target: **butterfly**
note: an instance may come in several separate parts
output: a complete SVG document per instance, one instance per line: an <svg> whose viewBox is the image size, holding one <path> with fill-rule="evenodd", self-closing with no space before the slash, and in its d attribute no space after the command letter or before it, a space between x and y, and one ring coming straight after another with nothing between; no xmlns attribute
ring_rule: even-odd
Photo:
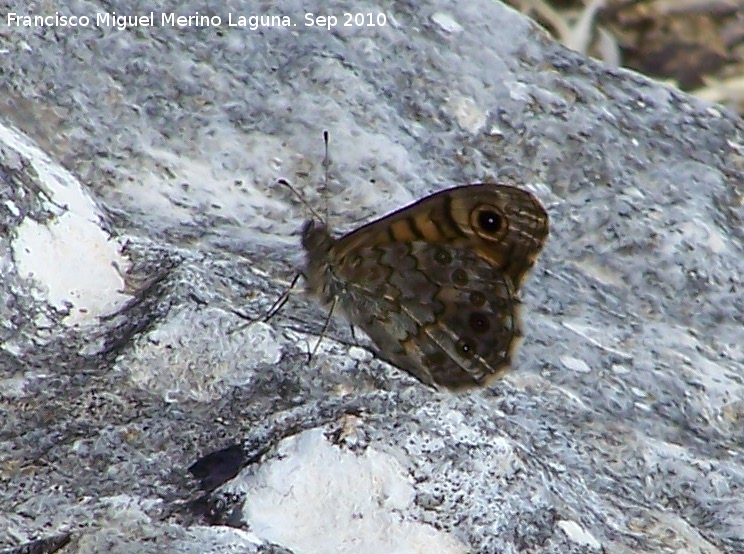
<svg viewBox="0 0 744 554"><path fill-rule="evenodd" d="M425 384L455 390L486 385L506 371L522 338L519 290L529 270L534 264L548 236L548 213L533 193L509 185L481 183L458 186L435 193L388 215L360 227L339 238L333 238L326 224L314 219L307 220L302 227L302 243L306 255L304 273L308 291L333 313L338 307L352 324L364 330L374 343L381 358L407 371Z"/></svg>

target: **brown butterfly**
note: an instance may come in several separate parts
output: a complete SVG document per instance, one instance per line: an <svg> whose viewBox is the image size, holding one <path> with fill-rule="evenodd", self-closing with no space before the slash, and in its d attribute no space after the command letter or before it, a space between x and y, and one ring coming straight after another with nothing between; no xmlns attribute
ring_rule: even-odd
<svg viewBox="0 0 744 554"><path fill-rule="evenodd" d="M534 194L512 186L496 184L470 184L441 191L359 228L337 239L332 237L326 225L314 220L305 221L302 232L302 244L306 251L305 277L308 291L332 310L340 308L352 324L364 330L374 342L382 358L407 371L426 384L454 389L485 385L506 371L522 336L518 290L528 271L532 267L548 236L548 214Z"/></svg>

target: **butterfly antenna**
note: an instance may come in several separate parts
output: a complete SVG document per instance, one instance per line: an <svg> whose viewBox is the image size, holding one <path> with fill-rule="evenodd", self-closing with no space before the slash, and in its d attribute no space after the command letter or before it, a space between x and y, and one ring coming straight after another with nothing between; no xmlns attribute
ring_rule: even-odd
<svg viewBox="0 0 744 554"><path fill-rule="evenodd" d="M308 210L317 220L323 222L325 221L307 201L287 180L283 178L279 178L276 183L287 187L295 196Z"/></svg>
<svg viewBox="0 0 744 554"><path fill-rule="evenodd" d="M325 217L322 221L327 227L328 221L328 213L329 209L328 204L328 192L329 170L331 163L329 153L329 131L324 129L323 131L324 149L324 158L323 162L324 170L324 179L325 209Z"/></svg>

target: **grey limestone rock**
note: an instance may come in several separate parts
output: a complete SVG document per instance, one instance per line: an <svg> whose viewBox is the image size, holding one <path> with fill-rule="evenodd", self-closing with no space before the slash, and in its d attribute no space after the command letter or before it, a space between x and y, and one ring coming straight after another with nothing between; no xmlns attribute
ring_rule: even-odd
<svg viewBox="0 0 744 554"><path fill-rule="evenodd" d="M81 0L55 4L11 1L4 5L0 107L0 551L129 552L744 552L744 208L742 123L736 116L634 73L602 66L554 43L530 21L493 0L365 3L279 1L274 3L137 2ZM324 325L325 313L298 293L268 322L260 320L302 262L298 231L309 210L276 180L285 177L341 233L447 185L494 180L524 186L542 199L552 219L549 242L523 289L526 338L510 373L489 388L456 395L434 391L374 357L363 336L352 337L343 321L333 321L310 365L305 362ZM90 16L90 25L17 25L8 15ZM174 25L163 14L220 18L220 25ZM115 25L112 13L153 17L154 26ZM324 182L322 130L330 131L331 172ZM337 26L305 25L312 18L335 15ZM359 25L344 26L347 12L364 14ZM273 27L249 17L275 16Z"/></svg>

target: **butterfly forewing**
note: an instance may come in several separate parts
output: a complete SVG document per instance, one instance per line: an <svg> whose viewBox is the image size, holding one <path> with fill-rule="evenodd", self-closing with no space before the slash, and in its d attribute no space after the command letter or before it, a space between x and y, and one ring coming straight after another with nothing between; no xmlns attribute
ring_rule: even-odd
<svg viewBox="0 0 744 554"><path fill-rule="evenodd" d="M339 239L332 249L333 257L339 259L358 246L371 243L378 244L421 241L429 243L442 243L473 250L509 276L518 287L536 260L548 236L548 217L544 208L537 198L529 192L512 186L491 184L472 184L449 189L433 194L382 218L362 226ZM496 226L493 230L481 229L481 222L489 222L489 215Z"/></svg>

